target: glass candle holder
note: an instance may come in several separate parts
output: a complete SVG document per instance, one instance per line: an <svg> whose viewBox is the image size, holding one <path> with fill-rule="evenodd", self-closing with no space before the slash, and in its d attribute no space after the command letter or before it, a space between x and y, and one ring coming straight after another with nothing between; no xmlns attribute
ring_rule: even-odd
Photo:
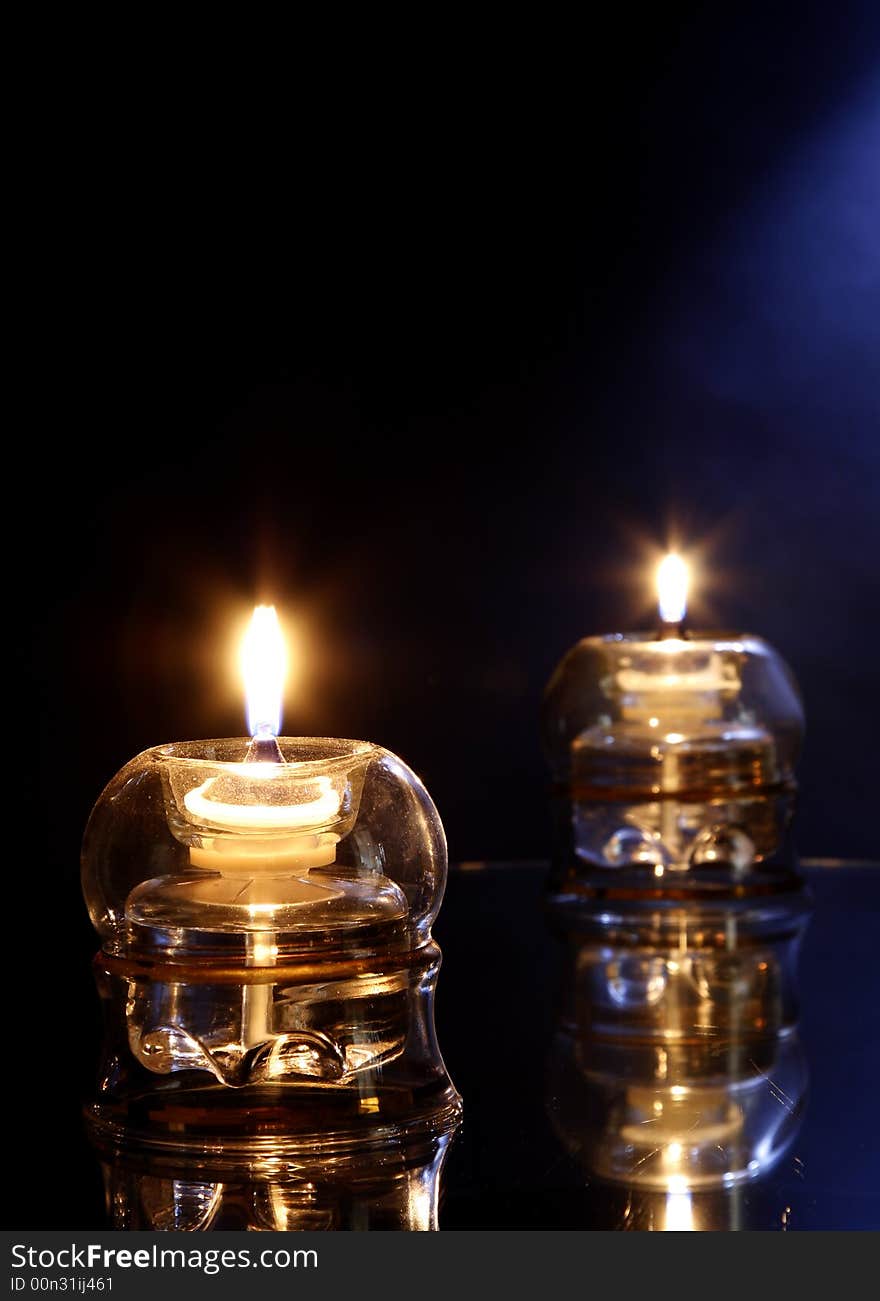
<svg viewBox="0 0 880 1301"><path fill-rule="evenodd" d="M115 1142L164 1146L246 1147L257 1139L271 1150L330 1144L362 1127L446 1123L458 1116L461 1103L445 1070L433 1028L433 997L441 954L430 936L446 882L446 845L440 818L421 782L399 758L374 744L331 738L231 739L166 745L143 752L118 773L97 802L86 829L82 857L83 891L102 944L95 966L105 1010L105 1056L90 1116L94 1132Z"/></svg>
<svg viewBox="0 0 880 1301"><path fill-rule="evenodd" d="M544 701L543 736L555 783L556 829L556 893L560 902L608 886L667 895L672 891L707 894L765 888L773 880L781 882L793 864L788 835L793 810L795 765L803 736L803 715L795 680L778 654L761 639L747 634L697 633L666 636L627 634L585 638L568 652L550 680Z"/></svg>

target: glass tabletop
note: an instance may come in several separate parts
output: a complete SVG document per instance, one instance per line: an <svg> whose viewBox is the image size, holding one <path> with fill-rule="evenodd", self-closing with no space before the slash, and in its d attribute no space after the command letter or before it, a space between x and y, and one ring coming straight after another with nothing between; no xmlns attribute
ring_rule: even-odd
<svg viewBox="0 0 880 1301"><path fill-rule="evenodd" d="M764 1007L772 1023L783 995L769 980L759 944L745 964L764 983L760 997L739 989L737 966L722 995L701 988L724 973L689 970L676 997L690 995L710 1047L685 1035L677 1075L657 1084L656 1061L645 1078L644 1025L623 1044L606 1028L583 1049L583 1019L572 1018L572 972L591 972L550 928L546 906L546 863L462 863L450 870L446 898L434 931L443 951L436 1006L437 1033L446 1065L463 1099L463 1120L402 1141L381 1128L356 1155L338 1156L311 1171L300 1162L234 1171L200 1153L178 1162L90 1148L81 1106L94 1082L101 1035L89 959L93 936L71 932L70 951L59 950L57 962L32 969L43 1008L51 1008L54 1048L64 1052L70 1069L39 1072L17 1094L16 1124L6 1136L17 1188L6 1227L121 1228L640 1229L864 1229L880 1227L875 1098L880 1069L880 1037L875 960L880 909L880 864L807 860L802 866L811 910L782 945L789 1006L778 1033L761 1030ZM617 1009L630 1016L629 993L651 1005L658 968L650 952L639 954L647 975L640 986L609 949L598 964ZM702 1012L713 1007L733 1026L741 1008L750 1018L750 1035L717 1034ZM756 1154L730 1175L738 1125L747 1134ZM665 1009L674 986L668 984L656 1007ZM712 1167L713 1144L722 1155Z"/></svg>
<svg viewBox="0 0 880 1301"><path fill-rule="evenodd" d="M453 870L437 934L445 955L438 990L437 1023L445 1059L465 1102L464 1122L449 1152L440 1217L442 1229L864 1229L880 1227L880 1191L874 1098L880 1065L880 1021L874 960L880 910L880 864L809 860L802 864L812 908L795 962L798 1032L805 1068L803 1093L775 1078L772 1061L744 1062L745 1088L753 1075L786 1122L786 1144L770 1170L728 1186L689 1187L683 1180L608 1180L591 1168L597 1148L588 1139L609 1117L578 1114L577 1095L560 1089L554 1061L567 972L560 943L551 935L543 917L544 863L473 863Z"/></svg>

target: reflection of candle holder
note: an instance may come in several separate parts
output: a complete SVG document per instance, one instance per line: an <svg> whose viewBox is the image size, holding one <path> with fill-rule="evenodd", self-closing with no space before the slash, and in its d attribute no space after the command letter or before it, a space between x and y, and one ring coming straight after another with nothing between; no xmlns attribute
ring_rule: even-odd
<svg viewBox="0 0 880 1301"><path fill-rule="evenodd" d="M800 1127L808 1074L796 1027L795 958L807 914L802 895L780 900L710 910L703 904L648 917L601 914L570 934L564 1010L555 1039L550 1078L550 1111L558 1130L592 1175L640 1189L676 1194L725 1187L765 1174L784 1152Z"/></svg>
<svg viewBox="0 0 880 1301"><path fill-rule="evenodd" d="M300 1147L282 1160L267 1155L260 1143L206 1154L201 1148L155 1153L145 1146L139 1150L107 1148L101 1151L108 1217L116 1230L148 1230L194 1232L230 1229L252 1231L377 1230L436 1231L441 1173L454 1130L454 1121L430 1129L403 1127L391 1138L384 1124L362 1130L354 1142L343 1139L331 1145L316 1136L300 1136Z"/></svg>
<svg viewBox="0 0 880 1301"><path fill-rule="evenodd" d="M90 1111L92 1129L107 1142L217 1149L259 1141L269 1153L296 1149L303 1132L329 1148L366 1126L435 1125L458 1117L460 1103L441 1060L433 1029L433 996L440 956L429 931L442 899L446 869L445 841L437 812L420 782L400 760L375 745L349 741L271 738L270 742L212 741L158 747L135 758L112 781L92 812L83 848L83 889L103 946L96 962L106 1017L106 1054L97 1098Z"/></svg>

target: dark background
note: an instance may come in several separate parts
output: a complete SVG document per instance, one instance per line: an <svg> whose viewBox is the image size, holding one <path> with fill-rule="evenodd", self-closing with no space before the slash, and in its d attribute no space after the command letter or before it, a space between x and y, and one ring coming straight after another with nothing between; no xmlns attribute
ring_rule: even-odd
<svg viewBox="0 0 880 1301"><path fill-rule="evenodd" d="M37 680L47 756L75 753L50 830L52 860L73 871L83 822L102 785L136 751L167 740L241 733L244 707L227 669L240 618L258 599L273 600L303 633L303 670L288 699L285 730L372 738L402 754L428 782L458 858L539 855L545 848L544 769L538 742L539 696L556 661L579 636L651 623L653 557L673 537L701 563L694 621L759 632L779 648L802 683L808 717L800 843L812 855L870 855L877 849L866 807L875 697L880 486L880 15L875 4L657 7L662 13L595 17L583 32L507 30L431 47L403 66L329 59L291 75L286 115L229 129L241 92L197 106L158 95L133 105L123 128L104 107L103 136L76 154L78 204L61 230L35 409L46 403L54 444L35 439L39 546L23 551L38 624Z"/></svg>
<svg viewBox="0 0 880 1301"><path fill-rule="evenodd" d="M874 3L839 4L619 7L568 26L433 26L229 33L241 46L220 58L194 34L143 33L94 77L76 74L30 164L46 198L25 194L33 251L21 257L31 290L22 323L33 366L11 482L14 569L24 575L21 692L26 737L40 716L40 780L30 787L52 877L53 992L69 984L71 1035L91 1004L85 965L93 938L78 895L78 846L89 809L106 781L135 752L162 741L242 732L243 709L226 670L238 621L257 600L273 600L301 633L302 668L287 705L285 731L371 738L402 754L428 783L457 859L542 856L548 843L538 716L542 687L565 649L584 634L646 625L654 554L674 540L701 563L694 622L757 631L779 648L801 681L808 719L798 843L810 856L877 856L869 789L877 723L877 571L880 558L880 13Z"/></svg>

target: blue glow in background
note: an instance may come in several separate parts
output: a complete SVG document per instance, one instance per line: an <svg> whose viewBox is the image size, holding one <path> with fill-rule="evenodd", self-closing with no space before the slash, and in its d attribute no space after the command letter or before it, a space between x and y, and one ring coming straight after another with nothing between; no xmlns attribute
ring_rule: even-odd
<svg viewBox="0 0 880 1301"><path fill-rule="evenodd" d="M880 711L875 698L880 642L880 86L880 73L867 79L794 147L776 171L755 181L748 203L728 213L711 239L683 259L660 293L629 378L641 389L634 418L656 429L662 448L654 463L661 494L701 531L721 534L714 561L737 567L728 587L711 601L714 615L760 632L782 649L795 668L804 692L808 720L799 839L816 852L877 854L876 832L870 811Z"/></svg>

